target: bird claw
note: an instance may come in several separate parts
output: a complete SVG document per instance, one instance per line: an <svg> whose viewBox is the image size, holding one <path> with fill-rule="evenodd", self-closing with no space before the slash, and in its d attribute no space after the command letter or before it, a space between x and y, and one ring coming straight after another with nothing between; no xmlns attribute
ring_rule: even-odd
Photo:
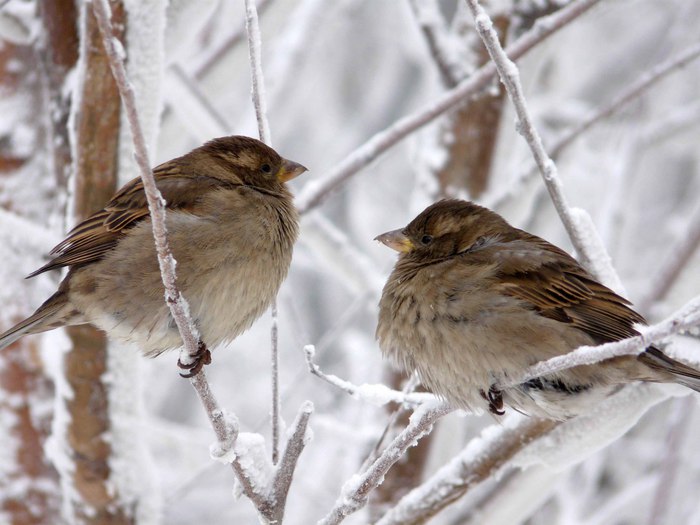
<svg viewBox="0 0 700 525"><path fill-rule="evenodd" d="M504 405L503 400L502 391L498 389L495 385L491 385L489 389L488 393L486 393L482 390L480 390L480 394L484 399L488 401L488 405L489 411L493 414L501 416L505 414L505 410L502 409Z"/></svg>
<svg viewBox="0 0 700 525"><path fill-rule="evenodd" d="M197 353L191 356L192 362L188 364L184 364L179 358L177 363L178 367L188 372L184 373L180 373L180 376L184 378L191 378L199 373L205 365L209 365L212 361L211 354L209 350L203 342L199 340Z"/></svg>

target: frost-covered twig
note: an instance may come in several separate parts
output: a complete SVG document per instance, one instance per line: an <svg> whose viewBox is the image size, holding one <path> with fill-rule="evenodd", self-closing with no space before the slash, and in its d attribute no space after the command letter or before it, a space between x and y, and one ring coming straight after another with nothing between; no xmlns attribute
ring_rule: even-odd
<svg viewBox="0 0 700 525"><path fill-rule="evenodd" d="M410 418L410 423L392 442L369 468L361 474L352 477L341 489L341 494L335 506L323 519L318 522L319 525L335 525L341 522L348 516L366 505L369 493L381 483L385 475L394 463L399 460L406 450L422 437L431 431L434 422L455 409L441 402L422 404Z"/></svg>
<svg viewBox="0 0 700 525"><path fill-rule="evenodd" d="M550 149L550 156L554 159L558 158L562 151L593 126L601 121L622 110L630 103L643 95L661 80L677 70L682 68L700 56L700 43L697 43L679 54L647 71L610 101L595 109L583 120L563 133L552 145ZM531 167L521 172L508 186L507 190L502 194L496 197L487 204L490 208L496 208L502 206L505 200L517 196L518 191L525 182L537 172L536 167Z"/></svg>
<svg viewBox="0 0 700 525"><path fill-rule="evenodd" d="M310 373L345 392L354 398L362 400L378 406L382 406L392 402L411 406L415 406L423 404L427 402L434 402L436 398L433 394L427 393L418 393L414 392L408 393L391 389L385 385L381 384L368 384L356 385L340 378L332 374L325 374L313 360L315 349L313 345L306 345L304 349L307 365Z"/></svg>
<svg viewBox="0 0 700 525"><path fill-rule="evenodd" d="M506 466L511 459L531 442L547 433L560 423L533 418L520 419L510 418L502 424L492 426L483 431L480 437L471 441L463 451L435 473L432 477L406 495L375 524L378 525L416 525L426 523L430 518L462 496L470 489L487 479L492 478Z"/></svg>
<svg viewBox="0 0 700 525"><path fill-rule="evenodd" d="M278 514L277 521L272 523L282 523L286 499L298 459L310 437L307 433L308 422L310 417L314 410L313 404L309 401L305 401L300 408L297 416L290 430L290 436L287 441L283 452L277 465L273 479L271 500L275 502Z"/></svg>
<svg viewBox="0 0 700 525"><path fill-rule="evenodd" d="M168 245L165 218L165 202L156 186L149 159L145 140L138 116L133 88L128 80L124 64L124 52L120 42L113 37L110 8L106 0L97 0L92 3L96 19L102 34L105 48L115 80L117 84L132 135L134 147L134 156L140 172L149 209L157 254L165 291L166 300L184 343L180 358L183 364L193 363L193 358L198 352L199 334L189 314L189 306L177 288L175 268L176 264Z"/></svg>
<svg viewBox="0 0 700 525"><path fill-rule="evenodd" d="M422 32L430 53L436 65L445 86L452 87L458 83L459 79L455 71L455 60L450 54L449 38L454 38L449 32L439 8L438 2L431 0L408 0L416 20Z"/></svg>
<svg viewBox="0 0 700 525"><path fill-rule="evenodd" d="M252 98L254 106L260 140L271 147L271 137L267 113L267 107L261 58L261 38L257 11L254 0L245 0L246 14L246 27L250 64L252 91ZM273 465L277 463L279 456L280 409L278 335L278 315L276 297L271 304L271 365L272 407L271 411L272 427L272 457Z"/></svg>
<svg viewBox="0 0 700 525"><path fill-rule="evenodd" d="M528 380L577 366L593 364L611 358L626 355L636 355L641 353L648 347L670 336L700 325L700 297L697 297L663 321L651 326L639 328L640 335L618 341L595 346L582 346L567 354L555 357L537 364L529 368L519 377L512 378L505 386L511 386L522 383Z"/></svg>
<svg viewBox="0 0 700 525"><path fill-rule="evenodd" d="M368 165L389 149L418 129L458 104L468 104L468 98L487 87L497 72L493 63L489 62L477 70L468 78L419 111L400 119L390 126L376 134L338 163L322 181L308 182L298 200L300 213L306 213L321 204L333 190L337 188L353 175ZM574 20L601 0L574 0L568 5L550 16L538 20L534 26L506 49L508 56L513 59L517 59L558 30Z"/></svg>
<svg viewBox="0 0 700 525"><path fill-rule="evenodd" d="M571 208L563 191L563 187L555 164L545 151L541 138L533 123L525 99L518 69L502 48L490 17L476 0L466 0L475 20L476 29L483 41L498 71L499 75L514 106L518 119L517 127L519 132L526 140L531 150L554 205L580 258L582 263L586 268L594 269L596 260L590 252L589 245L584 238L588 236L586 231L580 229L580 222L572 215Z"/></svg>
<svg viewBox="0 0 700 525"><path fill-rule="evenodd" d="M164 208L164 201L155 184L148 157L144 138L140 126L136 109L134 92L127 78L123 60L123 53L112 36L109 6L105 0L94 0L93 6L103 39L112 70L116 80L132 133L136 158L141 174L151 214L160 267L166 289L166 301L176 322L185 346L181 355L181 361L189 360L189 355L197 354L199 338L197 331L188 313L187 305L176 286L175 263L167 244ZM201 370L189 380L197 392L215 431L218 442L218 453L226 457L231 450L238 431L221 409L209 388L204 371ZM237 455L230 461L246 495L266 518L264 511L269 505L265 487L259 487L254 484L248 470Z"/></svg>

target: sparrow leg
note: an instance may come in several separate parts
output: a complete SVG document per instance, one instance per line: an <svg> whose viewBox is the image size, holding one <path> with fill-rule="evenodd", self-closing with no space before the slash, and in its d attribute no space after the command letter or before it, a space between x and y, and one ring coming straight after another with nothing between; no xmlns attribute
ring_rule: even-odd
<svg viewBox="0 0 700 525"><path fill-rule="evenodd" d="M192 364L183 364L178 358L178 367L189 372L186 373L180 373L180 376L184 378L191 378L201 371L204 365L210 364L212 360L210 352L202 340L198 341L198 348L197 353L192 356L193 360Z"/></svg>
<svg viewBox="0 0 700 525"><path fill-rule="evenodd" d="M488 393L486 393L482 390L480 390L480 394L484 399L488 401L489 405L489 411L494 414L501 416L505 414L505 410L503 410L503 400L502 393L495 385L491 385L489 389Z"/></svg>

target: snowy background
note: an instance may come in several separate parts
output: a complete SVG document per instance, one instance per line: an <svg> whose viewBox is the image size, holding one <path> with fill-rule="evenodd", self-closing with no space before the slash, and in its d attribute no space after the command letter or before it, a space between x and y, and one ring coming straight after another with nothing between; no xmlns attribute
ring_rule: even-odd
<svg viewBox="0 0 700 525"><path fill-rule="evenodd" d="M383 362L374 336L378 299L396 254L372 240L379 233L402 226L440 196L460 196L493 207L512 223L573 251L523 138L516 133L513 107L492 79L465 109L460 104L412 132L336 186L316 207L307 207L289 276L279 295L281 416L290 424L305 399L316 406L309 425L313 435L300 458L288 498L284 523L315 524L335 506L345 483L364 468L395 410L349 394L308 373L303 347L312 343L320 369L356 384L384 383L400 389L402 379ZM596 4L517 60L528 105L546 148L555 158L569 204L588 211L628 296L651 322L661 321L700 293L700 73L697 25L700 3L681 0L614 0L582 3ZM591 415L547 430L512 414L500 425L488 415L447 415L371 497L367 506L346 518L345 523L516 524L700 524L700 471L694 438L700 430L695 396L680 388L645 385L626 389ZM108 392L107 471L94 475L105 483L104 497L92 498L73 487L75 451L65 399L72 395L61 363L71 341L58 332L24 341L20 352L0 362L0 523L56 523L60 520L93 523L257 523L254 506L244 497L236 499L233 470L209 457L214 435L192 387L178 375L176 352L146 361L132 348L111 349L103 377ZM272 144L281 154L310 168L290 185L302 206L351 154L404 117L419 114L479 68L486 56L465 3L461 0L265 0L259 1L263 65ZM23 281L74 222L76 185L71 167L58 169L66 141L85 140L71 130L79 116L81 86L92 80L79 72L85 55L58 76L50 24L36 1L0 1L0 275L2 279L0 326L6 328L40 304L56 286L58 274ZM216 135L257 135L241 0L126 0L126 57L154 165L190 150ZM215 353L207 375L222 407L239 418L241 431L259 433L270 443L270 318L266 313L249 332ZM422 482L435 497L443 466L486 464L498 464L431 519L401 509L420 499L420 493L401 498ZM528 31L538 17L559 12L567 2L542 0L484 1L507 46ZM122 124L117 160L121 183L137 175L129 132ZM695 336L675 337L669 353L700 364L700 344ZM16 432L22 420L34 429L36 465L28 466L21 452L29 439ZM555 155L551 149L595 114L602 116ZM535 441L511 459L514 437L529 430ZM87 14L81 1L67 22L80 29ZM62 107L67 117L61 133L56 117ZM16 368L29 378L16 390ZM70 2L50 0L41 9L64 5Z"/></svg>

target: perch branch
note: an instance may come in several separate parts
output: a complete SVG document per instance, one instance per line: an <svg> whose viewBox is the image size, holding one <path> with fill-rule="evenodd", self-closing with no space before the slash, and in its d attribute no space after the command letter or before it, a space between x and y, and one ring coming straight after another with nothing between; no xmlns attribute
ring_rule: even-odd
<svg viewBox="0 0 700 525"><path fill-rule="evenodd" d="M700 297L696 297L665 320L654 325L646 327L640 327L640 335L618 341L595 346L582 346L565 355L557 356L528 368L521 377L512 378L504 387L520 384L529 380L576 366L593 364L597 362L619 356L640 354L651 345L657 343L665 338L700 325Z"/></svg>
<svg viewBox="0 0 700 525"><path fill-rule="evenodd" d="M345 392L354 398L362 400L378 406L382 406L389 403L405 404L411 406L417 406L429 402L434 402L436 398L433 394L427 393L407 393L400 391L391 389L382 384L370 384L356 385L340 378L332 374L325 374L313 360L315 349L313 345L306 345L304 349L307 366L310 373Z"/></svg>
<svg viewBox="0 0 700 525"><path fill-rule="evenodd" d="M431 431L434 423L440 418L454 410L446 404L439 402L422 405L411 417L409 425L399 434L367 470L361 474L354 476L343 486L341 495L333 509L323 519L319 521L317 525L336 525L341 522L349 515L360 509L366 504L369 493L379 485L392 465L397 462L409 447L415 445L416 441Z"/></svg>

